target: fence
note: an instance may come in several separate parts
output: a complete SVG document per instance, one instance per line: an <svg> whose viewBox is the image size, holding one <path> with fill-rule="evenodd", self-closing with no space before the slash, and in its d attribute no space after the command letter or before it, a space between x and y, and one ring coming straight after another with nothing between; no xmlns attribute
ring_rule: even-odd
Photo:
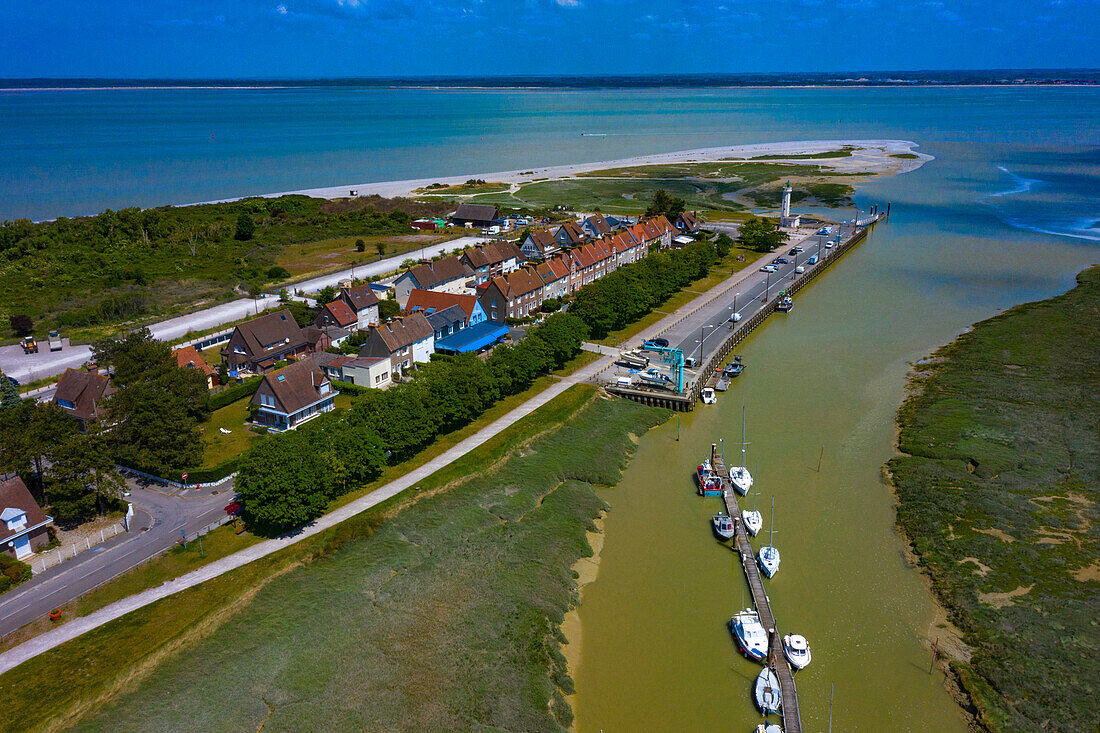
<svg viewBox="0 0 1100 733"><path fill-rule="evenodd" d="M72 543L40 552L38 557L32 558L31 565L33 573L40 573L63 562L70 560L83 553L99 547L109 540L121 533L126 531L126 525L132 515L132 505L127 515L127 519L100 530L99 535L99 540L95 545L91 544L91 536L85 535L83 543Z"/></svg>
<svg viewBox="0 0 1100 733"><path fill-rule="evenodd" d="M212 481L206 482L184 483L164 478L125 466L116 464L116 468L123 474L132 474L156 483L180 489L201 488L217 487L235 478L238 472L233 472L222 478Z"/></svg>

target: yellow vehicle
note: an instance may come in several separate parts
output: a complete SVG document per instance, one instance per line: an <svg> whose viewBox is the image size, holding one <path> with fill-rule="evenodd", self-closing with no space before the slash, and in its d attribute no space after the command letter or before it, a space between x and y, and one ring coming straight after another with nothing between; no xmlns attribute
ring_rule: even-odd
<svg viewBox="0 0 1100 733"><path fill-rule="evenodd" d="M21 340L20 344L25 354L38 353L39 350L37 340L32 336L27 336Z"/></svg>

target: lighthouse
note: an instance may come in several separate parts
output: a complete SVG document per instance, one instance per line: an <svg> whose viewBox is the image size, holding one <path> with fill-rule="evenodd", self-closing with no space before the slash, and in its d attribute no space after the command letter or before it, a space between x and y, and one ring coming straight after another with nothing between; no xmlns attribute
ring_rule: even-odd
<svg viewBox="0 0 1100 733"><path fill-rule="evenodd" d="M800 216L791 214L791 203L792 187L789 180L782 189L782 211L780 221L780 226L784 227L797 228L800 226Z"/></svg>

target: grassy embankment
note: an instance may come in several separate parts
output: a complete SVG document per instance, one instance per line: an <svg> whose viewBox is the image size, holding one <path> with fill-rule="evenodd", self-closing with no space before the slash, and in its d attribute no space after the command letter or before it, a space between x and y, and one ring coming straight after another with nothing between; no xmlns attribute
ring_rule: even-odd
<svg viewBox="0 0 1100 733"><path fill-rule="evenodd" d="M63 618L68 619L86 615L119 600L170 580L262 540L249 533L237 536L233 527L227 526L212 531L205 536L202 549L205 555L201 555L199 546L193 542L186 548L178 546L167 553L147 562L71 602L61 606ZM333 510L380 487L421 466L493 422L544 390L563 377L599 358L596 354L582 350L574 359L550 375L539 378L525 391L501 400L464 428L441 436L413 458L399 464L385 467L381 476L373 482L333 500L328 509ZM43 617L4 637L0 644L0 651L11 648L52 628L52 623ZM248 403L245 399L221 409L229 411ZM246 431L249 440L262 438Z"/></svg>
<svg viewBox="0 0 1100 733"><path fill-rule="evenodd" d="M473 196L470 202L538 208L546 208L561 204L579 211L598 208L602 211L629 214L643 213L656 191L661 189L684 200L688 209L708 212L743 213L752 206L779 205L781 183L789 179L795 187L794 201L810 199L827 206L841 206L850 203L851 185L873 174L867 172L845 173L836 172L826 166L775 162L724 161L709 163L679 163L605 169L583 173L573 178L526 183L511 193L498 193ZM827 154L815 154L819 158L845 157L838 152Z"/></svg>
<svg viewBox="0 0 1100 733"><path fill-rule="evenodd" d="M911 380L912 393L898 413L900 450L906 454L888 463L899 498L898 520L937 594L973 651L972 660L951 662L984 727L999 731L1094 731L1100 716L1100 563L1097 501L1100 495L1100 269L1095 267L1080 274L1075 289L1049 300L1022 305L981 323L935 354Z"/></svg>
<svg viewBox="0 0 1100 733"><path fill-rule="evenodd" d="M0 698L9 719L25 730L83 722L91 730L107 724L133 729L301 728L561 730L572 718L562 695L573 689L560 654L560 621L576 595L570 565L590 551L584 535L603 506L593 487L615 483L632 443L627 436L645 431L668 413L626 401L599 399L591 387L575 387L409 492L318 536L118 620L32 660L4 676Z"/></svg>

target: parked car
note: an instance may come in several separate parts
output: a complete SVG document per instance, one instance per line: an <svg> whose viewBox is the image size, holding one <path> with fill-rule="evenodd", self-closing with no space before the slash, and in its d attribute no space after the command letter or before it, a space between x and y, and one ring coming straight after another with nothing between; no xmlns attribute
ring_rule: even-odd
<svg viewBox="0 0 1100 733"><path fill-rule="evenodd" d="M695 357L687 357L684 361L684 368L692 369L696 367L697 361Z"/></svg>
<svg viewBox="0 0 1100 733"><path fill-rule="evenodd" d="M739 322L742 318L742 314L739 312L735 312L730 315L729 322L734 323Z"/></svg>
<svg viewBox="0 0 1100 733"><path fill-rule="evenodd" d="M827 249L831 249L833 246L833 242L825 242L824 247Z"/></svg>
<svg viewBox="0 0 1100 733"><path fill-rule="evenodd" d="M759 271L764 272L772 273L778 271L778 267L774 265L769 264L761 267Z"/></svg>
<svg viewBox="0 0 1100 733"><path fill-rule="evenodd" d="M796 246L789 250L788 255L792 256L800 253L804 251L802 247Z"/></svg>
<svg viewBox="0 0 1100 733"><path fill-rule="evenodd" d="M802 265L800 265L795 267L795 273L797 274L801 274L805 272L805 267Z"/></svg>
<svg viewBox="0 0 1100 733"><path fill-rule="evenodd" d="M660 347L665 348L669 347L669 340L662 338L654 338L649 340L645 343L654 345Z"/></svg>
<svg viewBox="0 0 1100 733"><path fill-rule="evenodd" d="M772 261L772 264L779 265L788 264L789 261L783 257L779 257Z"/></svg>

